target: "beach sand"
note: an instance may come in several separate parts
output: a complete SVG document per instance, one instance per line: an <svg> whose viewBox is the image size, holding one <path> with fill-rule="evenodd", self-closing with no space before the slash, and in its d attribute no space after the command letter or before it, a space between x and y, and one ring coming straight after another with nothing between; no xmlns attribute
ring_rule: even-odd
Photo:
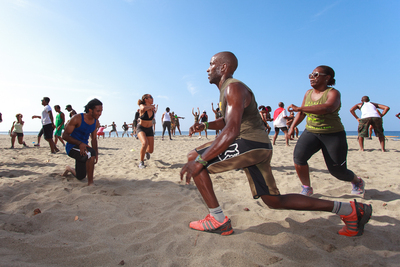
<svg viewBox="0 0 400 267"><path fill-rule="evenodd" d="M223 236L191 230L188 226L190 221L204 218L208 212L195 186L181 184L179 173L186 160L186 153L207 141L178 135L173 141L162 141L158 135L155 139L155 151L149 160L145 161L146 169L138 169L140 141L133 138L107 138L99 140L99 161L95 168L95 187L88 187L86 178L82 182L71 176L61 177L65 164L73 165L74 161L66 155L64 149L56 155L50 154L48 143L42 140L40 148L23 148L17 143L14 149L9 149L10 137L3 134L0 138L0 266L116 266L124 264L128 266L400 266L400 191L399 187L400 169L400 141L387 141L387 153L380 152L378 139L365 140L366 152L359 152L356 137L349 137L348 167L367 182L365 200L357 195L356 200L373 205L373 215L362 237L346 237L336 234L344 225L338 216L328 212L317 212L274 210L268 208L260 200L253 200L245 174L242 170L212 175L215 191L225 214L231 218L235 234L228 236ZM309 162L311 171L311 180L316 198L343 201L353 200L350 183L337 180L328 173L322 155L319 151ZM273 173L282 194L301 192L301 188L293 164L292 155L296 141L292 141L290 147L285 147L283 137L279 135L272 160ZM37 136L25 136L25 140L30 147ZM41 213L34 215L34 209L40 209Z"/></svg>

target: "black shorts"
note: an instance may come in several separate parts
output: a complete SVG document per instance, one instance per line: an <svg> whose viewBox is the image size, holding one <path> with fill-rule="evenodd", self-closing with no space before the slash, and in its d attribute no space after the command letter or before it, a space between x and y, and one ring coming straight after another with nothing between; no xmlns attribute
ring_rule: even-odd
<svg viewBox="0 0 400 267"><path fill-rule="evenodd" d="M144 132L147 137L153 137L154 135L153 128L151 127L144 127L140 124L137 125L137 130L136 134L139 134L140 132Z"/></svg>
<svg viewBox="0 0 400 267"><path fill-rule="evenodd" d="M17 133L15 134L19 137L23 137L25 135L22 133ZM14 133L15 133L15 132L14 131Z"/></svg>
<svg viewBox="0 0 400 267"><path fill-rule="evenodd" d="M227 150L208 162L206 168L209 173L219 173L231 170L239 169L243 168L248 179L253 198L258 198L263 195L278 195L280 194L273 176L270 163L272 156L272 147L271 143L263 143L242 139L236 139L227 149ZM196 148L196 152L201 155L213 142L209 142L200 147Z"/></svg>
<svg viewBox="0 0 400 267"><path fill-rule="evenodd" d="M75 165L76 177L79 181L80 180L84 179L86 176L86 164L87 160L91 157L95 157L96 156L96 152L93 148L89 147L87 147L88 152L86 155L82 156L80 153L79 145L75 145L70 151L68 155L69 156L75 159Z"/></svg>
<svg viewBox="0 0 400 267"><path fill-rule="evenodd" d="M43 134L43 129L42 127L38 134L38 137L41 137Z"/></svg>
<svg viewBox="0 0 400 267"><path fill-rule="evenodd" d="M54 138L53 137L53 133L54 129L52 124L45 124L47 125L43 125L43 129L44 137L46 140Z"/></svg>
<svg viewBox="0 0 400 267"><path fill-rule="evenodd" d="M350 170L347 169L347 158L348 146L345 131L327 134L320 134L312 133L306 130L301 135L297 142L293 153L294 163L298 165L307 165L308 160L317 152L321 150L324 157L327 168L331 174L340 180L347 181L352 181L354 178L354 173Z"/></svg>
<svg viewBox="0 0 400 267"><path fill-rule="evenodd" d="M278 133L279 133L280 128L283 132L288 131L288 129L285 125L285 127L275 127L275 132Z"/></svg>

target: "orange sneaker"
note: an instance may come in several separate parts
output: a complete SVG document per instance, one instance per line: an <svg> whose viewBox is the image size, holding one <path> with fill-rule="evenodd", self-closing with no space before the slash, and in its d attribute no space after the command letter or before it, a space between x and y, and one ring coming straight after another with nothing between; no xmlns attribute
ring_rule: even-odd
<svg viewBox="0 0 400 267"><path fill-rule="evenodd" d="M211 214L208 214L204 219L197 221L190 222L189 227L196 230L203 231L220 234L221 235L229 235L233 233L233 230L231 226L231 220L226 216L225 215L225 220L221 223L216 220Z"/></svg>
<svg viewBox="0 0 400 267"><path fill-rule="evenodd" d="M354 203L352 200L350 203L353 210L351 214L346 216L342 215L340 216L345 225L342 229L338 231L338 234L346 236L360 236L363 234L365 225L369 220L371 216L372 212L372 206L370 205L359 203L354 199Z"/></svg>

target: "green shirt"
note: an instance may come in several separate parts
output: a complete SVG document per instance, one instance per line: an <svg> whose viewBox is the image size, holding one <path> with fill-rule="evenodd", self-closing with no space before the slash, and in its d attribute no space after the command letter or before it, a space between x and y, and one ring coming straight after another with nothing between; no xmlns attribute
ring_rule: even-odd
<svg viewBox="0 0 400 267"><path fill-rule="evenodd" d="M307 115L306 128L309 132L321 134L334 133L339 132L344 130L344 126L342 124L339 116L340 104L337 109L331 113L325 114L320 114L304 113ZM324 104L327 100L327 94L334 88L328 88L324 93L321 98L316 101L311 100L311 95L314 90L310 90L306 97L305 102L305 106L310 106Z"/></svg>

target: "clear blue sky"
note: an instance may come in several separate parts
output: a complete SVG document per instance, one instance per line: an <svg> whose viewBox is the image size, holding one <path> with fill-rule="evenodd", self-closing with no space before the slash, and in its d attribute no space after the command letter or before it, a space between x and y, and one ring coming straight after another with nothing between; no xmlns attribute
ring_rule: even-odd
<svg viewBox="0 0 400 267"><path fill-rule="evenodd" d="M219 51L232 51L239 58L239 67L234 77L243 81L254 91L258 104L270 105L274 111L279 102L300 105L306 90L310 88L308 74L318 65L330 65L336 72L336 88L341 92L342 102L341 117L346 129L353 131L357 129L357 121L351 116L349 109L360 100L363 95L368 95L371 101L390 106L391 110L384 118L385 130L400 131L400 121L394 115L400 111L398 80L400 72L400 1L296 1L271 1L267 0L241 1L134 0L130 1L117 0L109 1L91 0L46 1L36 0L1 0L0 5L0 86L1 90L0 109L3 115L0 131L6 131L10 129L16 113L23 113L25 122L24 131L38 131L41 127L40 119L31 120L32 115L40 115L42 110L41 100L45 95L51 98L50 106L58 104L63 108L70 103L79 113L90 99L97 97L102 101L104 110L100 120L101 124L111 124L114 120L120 129L123 122L132 122L139 98L146 93L151 93L159 107L156 130L161 130L161 115L167 106L186 119L181 121L181 130L187 130L193 122L192 107L206 110L210 118L214 118L211 108L211 102L218 103L219 92L216 86L208 83L206 71L211 57ZM304 121L299 128L304 130Z"/></svg>

